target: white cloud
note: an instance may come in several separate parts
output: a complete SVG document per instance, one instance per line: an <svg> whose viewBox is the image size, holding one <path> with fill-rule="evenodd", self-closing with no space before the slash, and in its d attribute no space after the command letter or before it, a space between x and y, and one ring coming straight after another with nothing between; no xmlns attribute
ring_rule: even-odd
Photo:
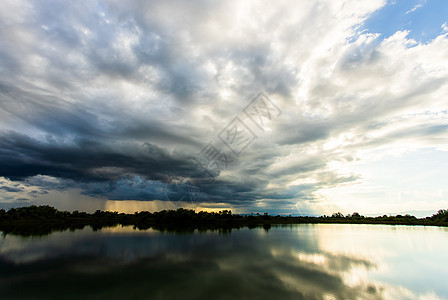
<svg viewBox="0 0 448 300"><path fill-rule="evenodd" d="M418 4L416 5L411 9L405 12L405 14L408 14L413 12L422 7L424 6L422 4Z"/></svg>
<svg viewBox="0 0 448 300"><path fill-rule="evenodd" d="M169 1L131 2L105 1L99 6L91 2L62 3L56 8L44 1L39 4L25 2L26 11L7 1L7 14L3 9L0 31L5 47L0 48L0 68L3 74L0 78L0 129L38 139L36 143L10 135L2 145L6 150L30 156L26 162L41 159L46 163L34 168L75 178L81 174L91 179L102 176L119 183L119 174L159 180L189 168L182 160L195 154L221 131L262 88L282 110L282 115L271 126L271 131L257 132L258 138L219 178L221 186L203 192L212 198L214 192L225 190L234 197L232 204L252 208L263 199L263 208L274 210L283 207L305 206L306 201L330 201L316 195L325 188L334 188L363 180L363 174L354 169L346 172L333 167L339 163L349 165L356 161L374 161L373 152L383 156L426 148L439 148L446 144L448 75L447 36L441 35L425 45L408 38L408 32L401 31L382 41L377 34L358 32L356 28L372 13L386 5L386 1L327 1L316 3L308 1L291 1L227 1L222 3ZM140 167L143 156L152 154L166 157L165 171L160 166ZM141 145L147 141L152 145L151 154L142 154ZM102 153L89 163L80 153ZM330 203L319 203L323 207L335 207ZM137 194L129 190L129 198ZM98 191L107 185L97 185ZM119 196L126 197L122 188Z"/></svg>
<svg viewBox="0 0 448 300"><path fill-rule="evenodd" d="M441 27L444 32L448 32L448 27L446 21L444 24L443 23Z"/></svg>

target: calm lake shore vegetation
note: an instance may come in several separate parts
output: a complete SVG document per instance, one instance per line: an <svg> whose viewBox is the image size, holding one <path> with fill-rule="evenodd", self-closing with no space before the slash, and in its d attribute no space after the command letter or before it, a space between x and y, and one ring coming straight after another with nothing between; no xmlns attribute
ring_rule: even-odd
<svg viewBox="0 0 448 300"><path fill-rule="evenodd" d="M217 212L196 212L192 210L180 208L176 210L164 210L157 212L142 211L131 214L97 210L95 213L60 211L48 205L38 206L33 205L28 207L12 208L7 211L0 209L0 230L4 234L15 234L25 236L49 234L54 231L73 230L82 229L86 226L90 226L94 231L106 227L113 227L118 225L127 226L132 226L136 229L146 229L151 228L162 231L190 232L196 230L219 230L224 232L243 227L255 228L261 226L267 230L273 225L283 224L328 223L365 224L410 225L448 226L448 209L441 209L430 217L420 218L410 215L386 215L374 217L363 216L356 212L345 216L339 212L329 216L325 215L317 217L311 216L274 216L267 213L242 215L234 214L229 210L225 210Z"/></svg>

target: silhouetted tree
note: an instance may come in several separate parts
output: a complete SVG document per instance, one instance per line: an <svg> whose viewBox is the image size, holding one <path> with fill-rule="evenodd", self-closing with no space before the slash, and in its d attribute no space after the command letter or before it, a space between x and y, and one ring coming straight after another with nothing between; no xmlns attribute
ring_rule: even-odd
<svg viewBox="0 0 448 300"><path fill-rule="evenodd" d="M436 214L432 215L431 219L440 222L448 222L448 210L446 209L440 209Z"/></svg>
<svg viewBox="0 0 448 300"><path fill-rule="evenodd" d="M48 205L40 206L33 205L28 207L12 208L7 211L0 209L0 229L4 234L12 232L25 235L48 234L55 230L78 229L88 225L97 230L106 227L114 226L118 224L131 225L139 229L146 229L152 227L156 229L172 231L192 232L196 229L206 230L207 229L238 228L242 226L249 226L253 228L268 228L273 224L316 223L368 223L391 224L418 224L425 225L448 226L448 210L442 209L430 217L419 219L409 214L405 215L389 216L385 215L376 217L365 217L356 212L345 217L339 212L329 216L324 215L319 217L303 216L272 216L268 214L233 215L229 209L217 212L197 212L193 210L180 208L176 210L164 210L152 213L146 211L129 214L98 210L92 214L76 211L72 213L65 211L60 211Z"/></svg>
<svg viewBox="0 0 448 300"><path fill-rule="evenodd" d="M338 213L333 213L332 216L332 218L342 218L340 219L344 218L344 215L340 212L336 212Z"/></svg>
<svg viewBox="0 0 448 300"><path fill-rule="evenodd" d="M359 219L364 217L362 216L357 212L354 212L353 214L352 212L351 218L354 219Z"/></svg>

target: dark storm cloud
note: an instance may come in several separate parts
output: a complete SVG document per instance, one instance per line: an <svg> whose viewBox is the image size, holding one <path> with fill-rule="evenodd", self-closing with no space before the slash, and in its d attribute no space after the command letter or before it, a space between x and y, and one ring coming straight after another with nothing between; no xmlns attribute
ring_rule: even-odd
<svg viewBox="0 0 448 300"><path fill-rule="evenodd" d="M137 200L171 200L165 196L169 192L167 184L161 181L146 180L138 176L125 176L117 180L103 182L87 183L82 184L83 194L93 196L107 196L108 199L115 200L126 200L130 199Z"/></svg>
<svg viewBox="0 0 448 300"><path fill-rule="evenodd" d="M39 191L34 190L28 193L28 195L32 197L38 197L39 195L48 194L48 191L43 190Z"/></svg>
<svg viewBox="0 0 448 300"><path fill-rule="evenodd" d="M34 198L53 189L80 188L83 194L117 200L164 200L173 176L191 179L193 186L201 182L201 201L239 205L287 206L298 201L312 201L319 189L357 181L361 177L356 174L341 174L329 167L331 162L354 161L360 150L413 139L441 145L447 128L440 113L419 119L407 109L426 110L430 105L437 112L448 78L442 71L445 60L430 45L406 48L408 41L403 34L391 40L378 40L372 35L355 32L355 28L371 13L383 5L382 0L341 7L334 1L323 2L319 6L306 1L280 4L274 2L241 4L237 1L216 2L206 1L91 1L59 2L42 0L37 2L4 2L0 18L0 175L41 190L21 192ZM217 181L205 183L203 171L194 161L203 147L217 136L234 117L243 115L242 111L260 89L264 89L283 113L267 128L256 131L257 139L224 170L216 171ZM21 191L10 182L2 190L19 195ZM435 68L424 58L439 56Z"/></svg>
<svg viewBox="0 0 448 300"><path fill-rule="evenodd" d="M189 162L188 157L176 157L159 147L148 143L139 146L131 145L121 150L111 148L97 141L84 139L76 139L70 144L58 144L51 140L39 141L26 136L11 132L2 134L0 140L0 154L2 162L0 169L0 176L16 179L23 179L37 175L45 175L83 181L118 179L122 175L130 173L144 176L150 179L164 179L168 171L180 175L186 175L195 169L193 162Z"/></svg>
<svg viewBox="0 0 448 300"><path fill-rule="evenodd" d="M24 190L23 187L16 187L4 186L0 186L0 190L5 190L3 191L15 193L22 192Z"/></svg>

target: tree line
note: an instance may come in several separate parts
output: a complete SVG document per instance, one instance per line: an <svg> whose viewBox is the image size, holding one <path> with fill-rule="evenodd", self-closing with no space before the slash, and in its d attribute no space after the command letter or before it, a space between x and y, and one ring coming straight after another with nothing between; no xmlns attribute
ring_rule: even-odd
<svg viewBox="0 0 448 300"><path fill-rule="evenodd" d="M176 210L164 210L156 212L141 211L131 214L119 213L115 211L106 211L98 210L93 213L74 211L60 211L48 205L38 206L33 205L28 207L12 208L8 210L0 209L0 230L3 234L16 233L24 235L47 234L56 230L72 230L81 229L88 225L95 230L110 226L123 225L132 225L137 229L143 229L152 228L160 230L190 231L195 230L223 229L227 230L233 228L263 226L267 231L273 224L327 223L374 224L407 225L419 225L448 226L448 209L441 209L430 217L420 218L410 215L386 215L374 217L363 216L356 212L346 215L338 212L329 216L325 215L316 217L310 216L286 216L263 214L248 214L244 215L234 214L229 210L224 210L217 212L196 211L188 209L180 208Z"/></svg>

